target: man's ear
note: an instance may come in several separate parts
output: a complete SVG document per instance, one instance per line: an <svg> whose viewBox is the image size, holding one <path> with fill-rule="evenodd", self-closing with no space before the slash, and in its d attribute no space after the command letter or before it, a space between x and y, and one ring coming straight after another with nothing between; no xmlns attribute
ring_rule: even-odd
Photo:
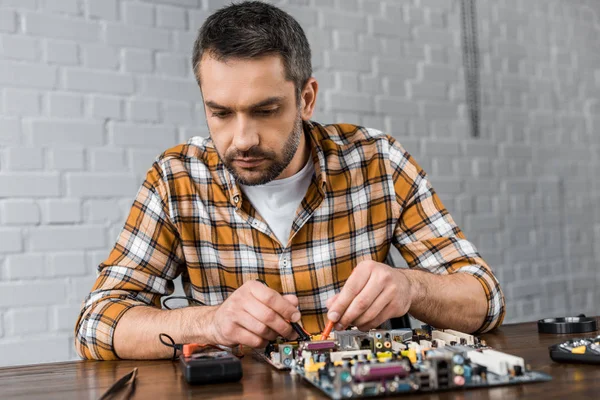
<svg viewBox="0 0 600 400"><path fill-rule="evenodd" d="M302 91L300 100L301 104L301 116L302 120L310 120L313 114L316 103L316 99L318 91L318 84L317 80L312 76L307 82L304 87Z"/></svg>

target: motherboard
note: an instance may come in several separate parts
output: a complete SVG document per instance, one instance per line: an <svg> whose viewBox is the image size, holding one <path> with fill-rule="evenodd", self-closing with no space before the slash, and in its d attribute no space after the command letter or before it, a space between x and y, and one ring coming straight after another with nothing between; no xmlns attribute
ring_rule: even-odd
<svg viewBox="0 0 600 400"><path fill-rule="evenodd" d="M363 332L356 330L334 331L325 341L316 336L304 341L288 341L281 339L271 343L258 355L276 368L298 375L333 399L384 396L405 393L463 389L548 381L552 378L544 373L531 371L522 358L491 349L485 343L474 336L452 330L438 330L426 325L419 329L374 330Z"/></svg>

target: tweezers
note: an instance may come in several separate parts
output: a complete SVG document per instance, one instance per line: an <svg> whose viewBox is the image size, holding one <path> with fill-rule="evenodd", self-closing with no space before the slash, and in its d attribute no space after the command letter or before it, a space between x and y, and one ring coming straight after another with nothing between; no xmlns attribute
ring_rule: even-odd
<svg viewBox="0 0 600 400"><path fill-rule="evenodd" d="M136 366L132 371L121 378L112 385L98 400L105 400L110 398L122 389L131 383L131 388L126 398L129 398L133 393L135 389L135 382L137 374L138 369Z"/></svg>

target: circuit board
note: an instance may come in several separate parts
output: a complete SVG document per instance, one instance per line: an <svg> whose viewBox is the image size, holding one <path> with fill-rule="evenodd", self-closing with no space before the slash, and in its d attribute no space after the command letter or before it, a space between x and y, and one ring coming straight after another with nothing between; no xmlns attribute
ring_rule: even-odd
<svg viewBox="0 0 600 400"><path fill-rule="evenodd" d="M309 341L287 341L279 339L257 354L276 368L298 375L333 399L385 396L407 393L465 389L548 381L552 378L544 373L531 371L522 358L494 350L474 336L451 330L439 330L424 326L420 329L372 330L365 333L357 330L334 331L327 340L320 340L315 336Z"/></svg>

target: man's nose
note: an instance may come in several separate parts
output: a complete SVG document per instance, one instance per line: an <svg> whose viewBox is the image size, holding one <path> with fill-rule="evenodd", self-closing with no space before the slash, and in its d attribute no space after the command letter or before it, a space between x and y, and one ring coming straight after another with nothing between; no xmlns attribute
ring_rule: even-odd
<svg viewBox="0 0 600 400"><path fill-rule="evenodd" d="M259 145L259 139L258 130L256 124L248 118L244 116L242 116L237 119L237 124L235 128L234 138L233 143L236 149L240 151L247 151L253 147Z"/></svg>

